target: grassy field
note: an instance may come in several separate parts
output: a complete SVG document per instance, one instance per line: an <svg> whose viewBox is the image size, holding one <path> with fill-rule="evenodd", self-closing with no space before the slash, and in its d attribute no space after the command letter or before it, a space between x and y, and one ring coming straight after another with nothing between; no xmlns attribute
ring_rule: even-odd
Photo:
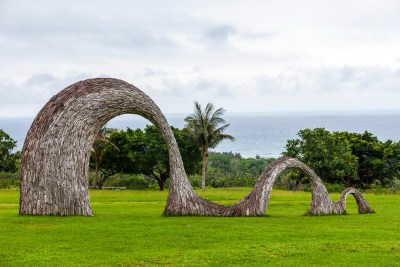
<svg viewBox="0 0 400 267"><path fill-rule="evenodd" d="M242 218L189 217L161 217L167 195L167 192L147 191L90 191L92 207L96 215L91 217L18 216L19 193L15 191L0 191L0 266L151 266L164 265L175 266L179 265L190 266L254 266L273 265L296 266L325 265L329 266L348 265L356 265L391 266L400 265L400 195L379 195L365 194L366 198L375 210L376 214L358 215L354 198L348 197L348 209L349 215L312 217L302 215L308 208L311 197L310 193L273 190L266 217ZM209 189L203 196L218 203L231 204L239 200L247 193L247 189ZM333 199L337 201L338 195L332 195Z"/></svg>

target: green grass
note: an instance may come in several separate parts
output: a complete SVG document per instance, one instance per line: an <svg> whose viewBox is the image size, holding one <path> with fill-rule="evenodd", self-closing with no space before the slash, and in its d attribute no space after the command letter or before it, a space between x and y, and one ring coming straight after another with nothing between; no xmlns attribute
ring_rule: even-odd
<svg viewBox="0 0 400 267"><path fill-rule="evenodd" d="M92 207L95 213L94 217L18 216L18 203L19 193L15 191L0 191L0 266L154 266L161 265L180 266L254 266L273 265L296 266L325 265L329 266L358 265L394 266L400 264L400 195L381 195L365 194L366 198L375 210L376 214L358 215L354 198L348 197L348 209L349 215L313 217L301 215L308 209L311 197L310 193L273 190L267 216L244 218L187 217L161 217L168 192L146 191L90 191ZM218 203L231 204L239 200L247 193L246 189L209 189L203 196ZM333 195L333 200L337 199L339 195Z"/></svg>

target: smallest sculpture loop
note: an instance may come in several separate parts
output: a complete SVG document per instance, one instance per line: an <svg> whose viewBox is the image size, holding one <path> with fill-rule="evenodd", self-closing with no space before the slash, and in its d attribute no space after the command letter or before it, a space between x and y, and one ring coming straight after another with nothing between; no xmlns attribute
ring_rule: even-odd
<svg viewBox="0 0 400 267"><path fill-rule="evenodd" d="M192 188L185 172L179 150L175 138L165 117L151 98L134 86L121 80L106 78L98 78L78 82L61 91L48 102L37 115L27 135L22 152L20 203L20 214L43 215L77 215L92 216L88 190L89 159L92 145L99 130L110 119L123 114L138 114L152 122L161 132L168 146L170 169L170 186L164 214L169 216L184 215L213 216L260 216L265 214L273 185L279 173L288 168L299 168L309 176L312 187L312 200L308 214L313 215L336 214L344 214L346 197L349 193L355 196L361 214L374 212L360 192L353 188L346 189L338 203L333 202L321 180L309 167L295 159L284 157L278 159L268 166L257 182L253 190L237 204L230 206L223 206L201 198Z"/></svg>

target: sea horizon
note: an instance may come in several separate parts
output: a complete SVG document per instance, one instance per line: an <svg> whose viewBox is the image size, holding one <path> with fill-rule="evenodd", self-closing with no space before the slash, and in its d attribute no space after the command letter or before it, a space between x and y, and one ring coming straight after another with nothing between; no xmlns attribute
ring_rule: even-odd
<svg viewBox="0 0 400 267"><path fill-rule="evenodd" d="M232 111L226 110L225 115L250 115L254 116L285 115L293 115L295 116L300 115L304 116L309 115L313 116L319 114L324 116L327 115L344 115L342 116L351 115L400 115L400 109L361 109L329 110L313 110L283 110L261 111ZM17 116L10 115L0 114L0 119L34 119L37 114L31 115L15 115ZM171 113L164 113L165 117L172 116L187 116L192 112L173 112ZM112 119L120 119L124 116L129 116L135 114L123 114Z"/></svg>
<svg viewBox="0 0 400 267"><path fill-rule="evenodd" d="M225 141L210 151L219 152L228 152L239 153L245 158L260 156L278 158L284 150L287 140L295 138L298 131L307 128L313 129L319 127L332 131L338 131L361 132L368 131L377 136L381 141L392 140L396 141L400 140L400 110L352 110L348 111L296 111L252 112L226 112L224 118L230 125L227 132L236 138L235 142ZM17 141L17 146L16 151L22 150L23 143L27 132L34 118L35 117L0 117L0 127L15 140ZM151 123L139 115L125 114L112 119L107 123L107 127L120 129L133 128L143 128ZM177 128L184 128L184 118L190 114L176 113L170 113L165 115L170 124Z"/></svg>

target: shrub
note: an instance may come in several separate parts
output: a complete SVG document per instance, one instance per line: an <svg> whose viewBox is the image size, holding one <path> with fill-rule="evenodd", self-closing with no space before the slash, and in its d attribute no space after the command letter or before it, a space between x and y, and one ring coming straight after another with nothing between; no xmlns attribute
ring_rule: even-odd
<svg viewBox="0 0 400 267"><path fill-rule="evenodd" d="M12 173L4 172L0 172L0 189L10 189L19 188L20 186L20 184L19 173Z"/></svg>

